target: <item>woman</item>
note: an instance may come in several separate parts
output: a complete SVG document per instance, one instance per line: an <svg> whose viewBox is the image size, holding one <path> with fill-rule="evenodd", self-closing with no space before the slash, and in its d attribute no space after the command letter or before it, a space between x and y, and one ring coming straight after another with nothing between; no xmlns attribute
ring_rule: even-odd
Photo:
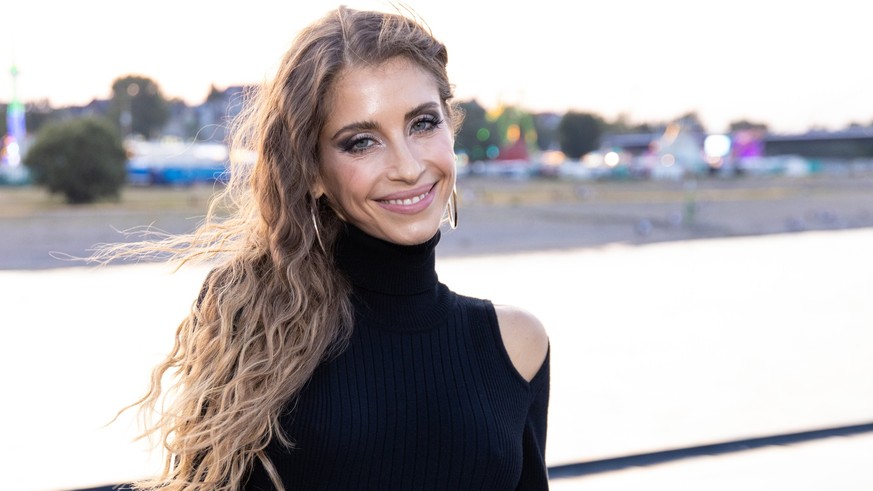
<svg viewBox="0 0 873 491"><path fill-rule="evenodd" d="M234 164L223 204L236 206L233 217L220 221L212 218L192 237L164 241L163 248L182 261L209 257L215 264L190 315L180 325L172 352L156 369L149 392L140 403L146 413L161 410L147 432L160 435L167 454L165 469L157 479L137 484L142 488L169 490L267 490L548 489L544 455L548 394L548 339L539 321L523 311L455 294L437 280L433 255L447 209L450 223L456 223L453 140L459 117L452 106L445 47L413 20L400 15L358 11L339 7L303 31L286 54L273 81L264 86L239 126L235 146L255 152L255 165ZM160 385L164 374L176 375L169 390Z"/></svg>

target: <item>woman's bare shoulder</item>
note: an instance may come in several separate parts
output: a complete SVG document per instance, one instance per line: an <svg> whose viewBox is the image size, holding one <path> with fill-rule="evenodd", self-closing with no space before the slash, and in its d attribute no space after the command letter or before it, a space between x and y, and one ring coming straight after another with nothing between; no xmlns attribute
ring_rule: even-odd
<svg viewBox="0 0 873 491"><path fill-rule="evenodd" d="M502 338L507 352L514 366L521 376L529 381L537 374L546 358L549 347L549 340L545 328L538 318L526 310L511 306L503 305L494 305Z"/></svg>

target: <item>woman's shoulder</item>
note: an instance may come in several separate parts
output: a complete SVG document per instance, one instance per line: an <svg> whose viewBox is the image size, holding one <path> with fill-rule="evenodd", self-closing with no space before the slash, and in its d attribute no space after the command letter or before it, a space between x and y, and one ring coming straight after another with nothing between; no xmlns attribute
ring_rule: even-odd
<svg viewBox="0 0 873 491"><path fill-rule="evenodd" d="M502 339L507 353L515 368L525 380L530 381L539 371L546 359L549 349L549 338L545 328L538 318L526 310L512 306L495 304L494 307L497 318Z"/></svg>

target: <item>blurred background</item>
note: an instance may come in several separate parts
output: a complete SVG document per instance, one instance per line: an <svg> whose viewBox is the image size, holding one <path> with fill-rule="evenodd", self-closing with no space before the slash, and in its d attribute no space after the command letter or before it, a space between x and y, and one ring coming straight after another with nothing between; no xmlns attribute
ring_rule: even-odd
<svg viewBox="0 0 873 491"><path fill-rule="evenodd" d="M873 263L873 69L866 60L872 6L852 1L757 2L619 1L576 5L545 1L406 2L395 7L419 15L449 48L449 73L466 119L456 139L461 227L444 233L438 252L440 277L456 291L526 307L545 321L552 341L553 382L548 455L555 489L873 489L873 361L873 305L869 301ZM122 231L141 226L173 233L192 230L226 177L228 123L240 111L245 94L269 77L299 29L337 4L330 2L152 2L136 5L105 1L59 2L34 0L5 6L0 41L0 136L0 318L7 335L0 367L11 379L0 405L5 435L1 461L18 471L9 489L38 491L84 489L124 482L153 472L157 462L137 435L132 417L103 428L115 411L142 394L149 369L170 346L174 328L189 306L206 271L198 266L174 274L159 264L123 264L97 269L72 260L98 243L130 240ZM393 10L388 2L346 2L350 7Z"/></svg>

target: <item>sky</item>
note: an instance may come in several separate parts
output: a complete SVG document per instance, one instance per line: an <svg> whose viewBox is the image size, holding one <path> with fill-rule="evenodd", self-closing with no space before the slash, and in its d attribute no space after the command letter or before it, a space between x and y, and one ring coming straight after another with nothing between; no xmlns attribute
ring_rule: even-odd
<svg viewBox="0 0 873 491"><path fill-rule="evenodd" d="M797 133L813 127L837 130L851 123L873 124L873 65L870 61L872 3L852 0L743 0L721 1L667 0L613 0L606 2L554 0L408 0L403 4L415 12L449 48L449 73L458 100L475 99L488 108L507 103L534 112L576 110L596 113L611 120L623 114L630 122L662 122L694 110L710 132L725 131L731 121L744 119L768 124L772 132ZM260 82L271 76L297 31L341 2L353 8L393 9L388 1L254 0L230 2L223 0L151 0L147 2L18 0L5 3L0 31L0 102L10 101L13 87L8 68L14 63L18 68L17 94L23 102L48 99L53 106L83 105L95 98L109 98L112 80L130 73L155 79L165 96L199 105L213 84L219 88Z"/></svg>

